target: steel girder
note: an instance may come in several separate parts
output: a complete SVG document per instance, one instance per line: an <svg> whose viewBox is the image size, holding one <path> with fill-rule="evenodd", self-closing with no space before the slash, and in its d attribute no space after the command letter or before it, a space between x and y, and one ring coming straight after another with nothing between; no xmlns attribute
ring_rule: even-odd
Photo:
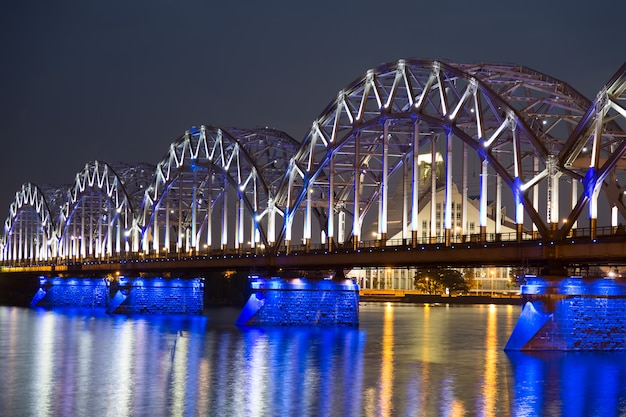
<svg viewBox="0 0 626 417"><path fill-rule="evenodd" d="M598 195L604 191L613 219L626 217L626 162L626 134L623 128L626 111L626 63L591 102L566 83L525 67L501 64L459 64L422 60L402 60L373 68L339 92L337 96L317 118L301 145L284 133L270 129L247 129L204 127L191 129L172 144L168 153L157 166L90 162L77 176L70 190L25 184L17 194L5 224L2 254L3 260L56 256L96 256L127 250L199 250L219 239L223 248L232 243L239 249L246 243L279 247L281 241L310 240L313 233L312 216L318 216L318 231L339 242L363 237L362 229L370 225L377 226L380 240L398 228L416 233L422 226L416 215L430 199L435 201L435 188L446 187L443 210L445 228L451 228L448 183L464 178L461 188L467 197L467 170L472 168L464 154L470 150L480 175L480 207L483 212L494 197L496 206L510 204L517 224L526 231L531 228L544 238L562 239L583 220L593 228L598 215ZM563 210L559 191L562 184L570 188L570 206ZM501 201L500 185L507 187L513 204ZM428 228L434 229L437 212L432 204ZM399 189L403 199L393 199ZM302 224L302 235L293 232ZM589 220L581 218L586 207Z"/></svg>
<svg viewBox="0 0 626 417"><path fill-rule="evenodd" d="M336 98L313 123L312 127L297 155L279 196L288 216L283 234L288 242L292 239L291 222L299 210L304 213L303 240L311 238L310 212L316 212L322 220L321 229L332 237L335 213L345 212L353 219L357 233L367 213L378 202L378 222L387 221L386 183L391 176L416 159L412 153L439 137L453 136L471 148L509 188L515 201L514 210L518 223L523 224L522 208L542 237L563 237L574 222L577 211L573 210L564 225L560 226L558 182L567 179L572 185L572 202L587 194L577 191L576 183L585 175L571 169L580 158L576 151L584 148L576 138L592 129L580 127L599 119L590 108L590 102L565 83L524 67L503 65L460 65L434 61L400 60L370 70L339 93ZM607 85L603 109L611 109L623 117L623 108L619 104L623 91L623 76L618 75ZM598 151L612 156L613 168L622 155L622 148L613 142L597 146ZM602 126L610 126L611 138L621 138L615 117ZM596 175L586 175L595 184L601 179ZM545 201L537 202L541 193L547 196ZM546 215L540 215L540 205L544 205ZM480 175L488 176L484 168ZM417 227L413 218L412 227Z"/></svg>
<svg viewBox="0 0 626 417"><path fill-rule="evenodd" d="M616 221L618 212L626 219L626 207L624 203L624 195L626 191L626 132L624 127L626 116L626 62L599 93L584 115L581 121L569 137L559 157L559 165L573 177L578 179L583 184L583 190L567 220L567 226L571 227L572 223L578 218L587 204L590 218L597 218L597 196L602 188L610 206L613 226L617 226Z"/></svg>
<svg viewBox="0 0 626 417"><path fill-rule="evenodd" d="M61 209L58 225L58 255L65 258L76 257L105 257L130 250L128 230L133 223L134 213L132 201L124 185L124 180L117 173L112 165L99 161L95 161L86 164L82 170L76 174L75 179L67 194L67 200ZM148 171L146 167L139 165L125 174L129 184L145 184ZM118 165L121 171L128 167L125 165Z"/></svg>
<svg viewBox="0 0 626 417"><path fill-rule="evenodd" d="M563 82L524 67L500 65L455 65L478 77L516 109L536 136L545 146L549 156L553 157L559 172L571 184L581 183L581 189L572 192L570 211L565 211L563 223L553 238L562 239L574 227L585 205L590 204L589 217L595 219L597 215L594 198L603 186L610 206L618 208L624 218L626 213L623 201L623 186L619 185L619 172L626 168L623 158L626 144L624 130L619 123L624 124L624 97L626 64L620 68L592 102Z"/></svg>
<svg viewBox="0 0 626 417"><path fill-rule="evenodd" d="M45 193L40 187L31 183L22 184L21 189L16 193L14 201L10 204L9 215L5 221L4 232L2 238L2 260L30 259L45 260L51 256L50 250L51 242L55 238L56 226L53 216L48 204Z"/></svg>
<svg viewBox="0 0 626 417"><path fill-rule="evenodd" d="M171 145L169 152L157 166L153 182L146 192L138 223L142 227L144 251L172 251L181 252L209 250L216 239L213 235L219 235L221 247L225 249L229 239L228 233L235 236L234 243L236 249L243 249L244 243L249 242L252 248L259 244L268 245L274 241L273 224L275 215L280 213L274 204L275 187L287 166L285 159L295 151L297 143L284 133L268 129L226 129L202 125L199 129L191 129ZM235 228L229 231L228 222L228 212L235 211ZM246 218L250 223L250 231L245 233ZM228 196L228 189L234 190L234 195ZM228 210L234 204L236 210Z"/></svg>

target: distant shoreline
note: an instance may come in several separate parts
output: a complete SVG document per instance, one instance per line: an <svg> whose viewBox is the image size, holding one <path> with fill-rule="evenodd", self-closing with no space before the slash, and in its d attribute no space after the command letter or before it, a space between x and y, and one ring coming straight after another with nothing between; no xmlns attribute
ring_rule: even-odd
<svg viewBox="0 0 626 417"><path fill-rule="evenodd" d="M492 297L487 295L477 296L473 295L463 296L448 296L421 294L406 294L397 296L386 294L367 294L360 296L360 302L388 302L399 303L422 304L443 304L466 305L486 304L507 305L522 305L522 300L520 296L496 296Z"/></svg>

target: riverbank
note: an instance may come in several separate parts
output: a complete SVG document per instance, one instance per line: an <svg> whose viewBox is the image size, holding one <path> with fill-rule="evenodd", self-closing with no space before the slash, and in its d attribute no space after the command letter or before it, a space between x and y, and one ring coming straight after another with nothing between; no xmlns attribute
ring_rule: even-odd
<svg viewBox="0 0 626 417"><path fill-rule="evenodd" d="M419 294L399 292L380 292L362 291L360 297L360 302L389 302L400 303L423 304L453 304L466 305L485 304L508 305L521 305L522 301L520 296L495 295L494 296L486 295L475 295L447 296L427 294Z"/></svg>

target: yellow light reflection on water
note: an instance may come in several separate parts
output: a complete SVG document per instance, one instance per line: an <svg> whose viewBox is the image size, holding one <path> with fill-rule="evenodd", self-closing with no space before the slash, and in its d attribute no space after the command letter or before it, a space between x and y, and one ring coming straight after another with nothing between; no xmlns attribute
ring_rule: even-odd
<svg viewBox="0 0 626 417"><path fill-rule="evenodd" d="M497 311L496 306L492 304L489 307L487 315L487 330L485 344L485 362L483 392L483 411L482 415L487 416L496 416L495 409L498 391L497 386L497 358L498 350L497 335Z"/></svg>
<svg viewBox="0 0 626 417"><path fill-rule="evenodd" d="M429 304L425 304L423 310L423 325L422 340L427 341L422 346L421 353L422 351L422 370L421 375L422 377L420 386L422 387L419 399L419 403L426 409L428 400L426 387L428 387L430 383L430 363L431 359L430 344L431 333L430 324L431 307Z"/></svg>
<svg viewBox="0 0 626 417"><path fill-rule="evenodd" d="M506 308L507 314L507 329L506 334L510 335L511 334L519 316L521 314L521 310L519 306L509 305L508 304Z"/></svg>
<svg viewBox="0 0 626 417"><path fill-rule="evenodd" d="M392 409L393 383L394 359L393 355L394 343L394 338L393 307L391 303L387 303L384 311L383 326L382 353L382 365L380 385L381 386L380 395L380 416L390 416Z"/></svg>
<svg viewBox="0 0 626 417"><path fill-rule="evenodd" d="M210 376L212 372L211 362L205 357L201 357L198 374L198 386L197 409L198 415L209 415L210 395L209 395L211 386L210 381Z"/></svg>

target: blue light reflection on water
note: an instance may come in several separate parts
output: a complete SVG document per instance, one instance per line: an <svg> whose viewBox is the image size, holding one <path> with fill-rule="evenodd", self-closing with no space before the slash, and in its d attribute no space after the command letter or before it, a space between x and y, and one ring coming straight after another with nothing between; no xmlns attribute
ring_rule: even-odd
<svg viewBox="0 0 626 417"><path fill-rule="evenodd" d="M0 374L3 378L0 393L0 415L22 416L223 416L305 415L353 416L370 415L460 416L467 415L522 416L569 415L626 416L626 353L504 353L502 349L520 311L519 307L474 306L464 307L362 304L360 328L250 328L233 326L238 313L235 309L208 310L205 316L112 316L82 311L66 312L0 307Z"/></svg>
<svg viewBox="0 0 626 417"><path fill-rule="evenodd" d="M515 384L515 400L514 409L518 411L517 415L555 415L553 410L560 410L556 415L573 416L619 416L626 415L626 352L537 352L533 353L507 352L513 368Z"/></svg>

